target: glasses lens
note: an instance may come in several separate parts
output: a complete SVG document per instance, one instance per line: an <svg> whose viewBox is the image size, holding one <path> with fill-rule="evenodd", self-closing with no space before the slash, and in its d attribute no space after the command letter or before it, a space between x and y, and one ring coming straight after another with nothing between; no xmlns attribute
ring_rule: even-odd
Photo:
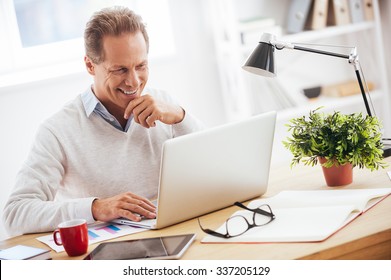
<svg viewBox="0 0 391 280"><path fill-rule="evenodd" d="M269 223L272 219L272 217L270 216L260 214L256 213L255 214L255 225L260 226ZM260 209L268 213L271 213L271 209L266 205L263 205L257 208Z"/></svg>
<svg viewBox="0 0 391 280"><path fill-rule="evenodd" d="M226 223L228 232L230 236L236 236L240 235L246 231L247 231L248 227L249 227L247 221L245 217L241 216L234 216L229 219L228 219Z"/></svg>

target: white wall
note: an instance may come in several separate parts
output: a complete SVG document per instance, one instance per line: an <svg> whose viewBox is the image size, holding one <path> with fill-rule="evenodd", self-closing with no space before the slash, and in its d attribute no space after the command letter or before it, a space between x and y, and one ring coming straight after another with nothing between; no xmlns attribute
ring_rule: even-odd
<svg viewBox="0 0 391 280"><path fill-rule="evenodd" d="M213 47L207 23L203 17L203 1L191 0L174 1L170 0L170 4L176 42L177 52L175 56L154 61L150 61L150 74L149 85L165 89L181 102L185 108L193 113L210 127L225 121L224 109L221 105L220 91L217 72L213 57ZM86 89L91 82L91 78L84 73L38 82L23 84L17 86L4 88L0 87L0 125L1 129L0 146L0 208L2 210L13 185L16 174L27 155L38 125L45 119L61 108L64 104ZM8 237L0 224L0 240ZM28 77L21 75L18 79L22 82Z"/></svg>
<svg viewBox="0 0 391 280"><path fill-rule="evenodd" d="M177 52L176 56L172 58L163 59L159 61L151 62L151 68L149 81L151 85L155 85L166 90L175 96L187 108L208 125L212 126L218 124L225 122L225 115L221 100L221 96L216 63L214 56L214 50L211 29L208 25L209 21L204 14L204 2L209 0L170 0L171 14Z"/></svg>
<svg viewBox="0 0 391 280"><path fill-rule="evenodd" d="M391 34L389 30L391 26L391 1L384 0L380 0L380 11L382 22L382 26L384 45L386 60L388 75L388 81L391 88L391 51L390 53L391 47Z"/></svg>

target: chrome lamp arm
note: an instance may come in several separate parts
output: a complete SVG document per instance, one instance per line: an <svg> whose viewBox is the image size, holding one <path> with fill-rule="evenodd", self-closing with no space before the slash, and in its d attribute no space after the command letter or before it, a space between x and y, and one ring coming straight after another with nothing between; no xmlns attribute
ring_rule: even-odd
<svg viewBox="0 0 391 280"><path fill-rule="evenodd" d="M279 41L275 40L275 36L264 32L259 43L268 45L278 50L281 50L285 48L290 49L297 50L314 53L346 59L349 63L353 65L355 70L356 76L364 102L367 113L370 117L372 114L365 89L367 88L365 84L364 88L364 83L360 73L360 69L359 60L356 47L353 47L349 55L332 52L316 49L301 46L297 44L293 43ZM250 57L243 68L248 71L253 72L249 69L245 66L252 66L248 64ZM252 56L257 53L257 49L253 52ZM274 58L271 58L272 63L274 63ZM274 70L274 64L272 69Z"/></svg>

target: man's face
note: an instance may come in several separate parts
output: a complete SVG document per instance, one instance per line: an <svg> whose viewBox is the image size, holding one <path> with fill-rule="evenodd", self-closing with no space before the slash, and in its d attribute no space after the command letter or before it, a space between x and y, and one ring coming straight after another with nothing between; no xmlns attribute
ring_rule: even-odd
<svg viewBox="0 0 391 280"><path fill-rule="evenodd" d="M87 70L89 61L92 66L92 70L88 70L94 77L94 83L93 90L96 96L113 115L122 114L130 101L140 96L145 86L148 79L148 73L147 47L143 36L141 32L135 33L128 33L117 36L107 36L103 38L104 61L99 64L94 64L86 57Z"/></svg>

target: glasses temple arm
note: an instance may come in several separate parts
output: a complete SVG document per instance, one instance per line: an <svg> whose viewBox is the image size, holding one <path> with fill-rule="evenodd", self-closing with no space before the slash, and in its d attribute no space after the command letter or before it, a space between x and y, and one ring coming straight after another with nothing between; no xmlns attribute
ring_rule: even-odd
<svg viewBox="0 0 391 280"><path fill-rule="evenodd" d="M242 208L259 214L267 216L274 218L275 216L272 211L270 208L271 212L268 212L258 208L252 209L247 207L241 203L239 202L235 202L234 205L235 205Z"/></svg>

